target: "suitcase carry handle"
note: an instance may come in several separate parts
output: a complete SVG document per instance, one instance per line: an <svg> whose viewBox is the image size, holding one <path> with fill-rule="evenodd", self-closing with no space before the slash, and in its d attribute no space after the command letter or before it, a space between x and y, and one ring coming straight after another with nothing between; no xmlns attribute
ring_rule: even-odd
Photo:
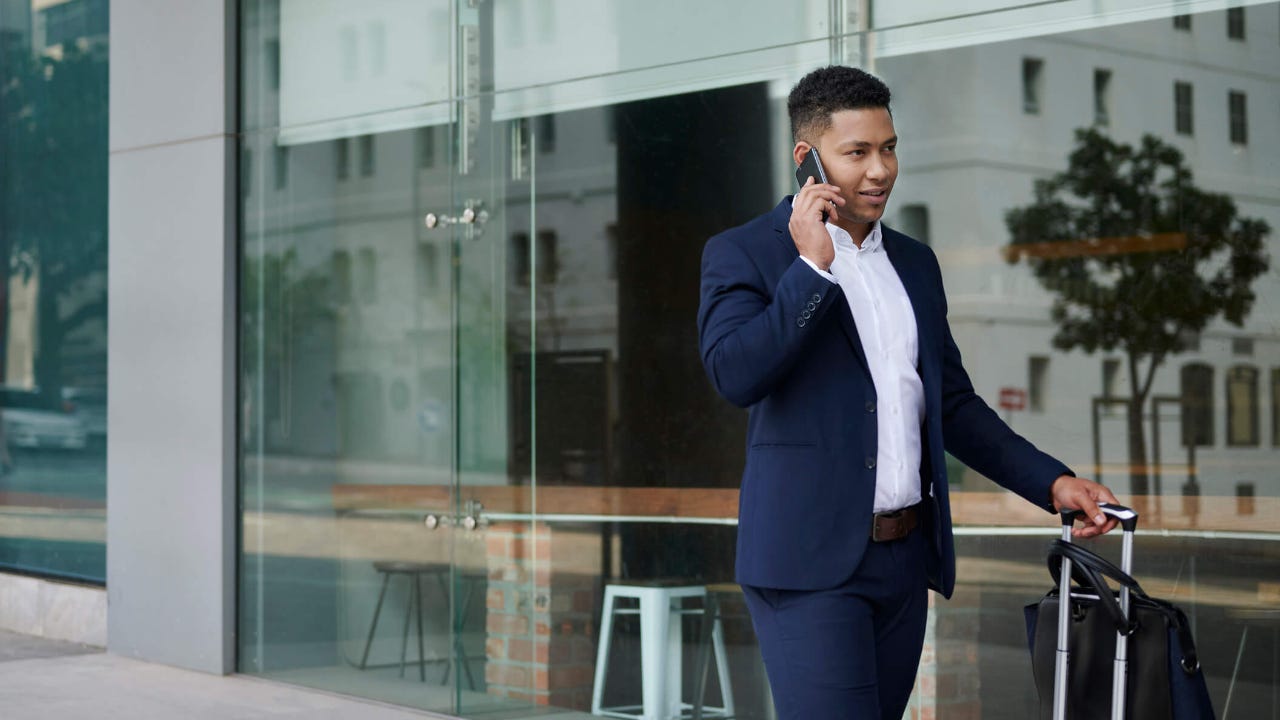
<svg viewBox="0 0 1280 720"><path fill-rule="evenodd" d="M1102 557L1082 547L1056 539L1050 546L1048 554L1049 571L1059 589L1059 602L1065 602L1070 589L1064 589L1061 582L1061 568L1056 559L1070 560L1072 577L1084 588L1091 590L1098 596L1103 607L1113 622L1117 632L1127 636L1138 629L1138 621L1126 619L1113 593L1103 578L1110 578L1128 589L1150 607L1159 611L1177 634L1183 651L1179 664L1184 672L1191 674L1199 669L1198 655L1186 616L1180 608L1165 600L1150 597L1133 577Z"/></svg>
<svg viewBox="0 0 1280 720"><path fill-rule="evenodd" d="M1077 545L1055 540L1050 546L1048 553L1048 570L1059 588L1060 598L1070 591L1061 581L1061 559L1071 560L1071 576L1079 585L1096 593L1101 603L1114 625L1117 632L1124 635L1131 635L1137 627L1136 621L1127 619L1114 594L1103 578L1107 577L1128 588L1137 597L1148 599L1148 596L1135 579L1104 558Z"/></svg>
<svg viewBox="0 0 1280 720"><path fill-rule="evenodd" d="M1099 503L1098 507L1103 513L1119 520L1123 530L1127 532L1133 532L1136 528L1138 514L1130 508L1112 503ZM1062 509L1060 513L1062 524L1066 526L1071 526L1077 518L1084 518L1084 512L1077 509Z"/></svg>

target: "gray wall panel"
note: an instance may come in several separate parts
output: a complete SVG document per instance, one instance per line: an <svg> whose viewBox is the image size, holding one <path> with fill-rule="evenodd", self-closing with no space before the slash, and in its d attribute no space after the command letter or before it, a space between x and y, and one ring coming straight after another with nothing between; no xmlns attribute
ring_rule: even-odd
<svg viewBox="0 0 1280 720"><path fill-rule="evenodd" d="M107 524L108 650L122 655L214 673L234 671L236 534L234 397L236 384L235 325L236 235L234 101L227 79L235 77L234 2L154 2L114 0L112 4L109 294L108 520Z"/></svg>

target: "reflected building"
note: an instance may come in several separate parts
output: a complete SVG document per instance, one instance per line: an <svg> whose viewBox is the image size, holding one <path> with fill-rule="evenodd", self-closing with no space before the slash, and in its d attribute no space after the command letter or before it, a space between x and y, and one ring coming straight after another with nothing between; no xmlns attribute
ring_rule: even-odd
<svg viewBox="0 0 1280 720"><path fill-rule="evenodd" d="M1073 0L1051 3L654 2L245 0L158 14L138 3L0 0L2 37L50 68L103 59L114 28L109 109L104 65L44 117L79 118L92 106L111 122L78 126L74 168L22 154L22 174L4 166L0 218L11 261L57 250L11 271L6 288L6 384L34 385L55 368L66 402L110 385L110 453L19 450L0 484L0 596L16 572L80 581L111 652L218 673L238 672L464 717L587 716L594 701L619 706L643 696L643 630L622 607L603 656L607 588L683 588L689 595L656 665L692 706L695 659L712 646L707 599L729 609L720 628L739 718L769 718L754 636L731 576L746 413L714 395L696 350L700 255L707 237L764 213L795 188L785 96L807 70L832 62L868 67L892 86L902 169L885 222L931 245L942 263L953 331L978 391L990 403L1025 398L1024 409L1004 411L1014 428L1083 473L1101 478L1126 494L1125 410L1103 404L1130 394L1123 354L1054 350L1053 298L1025 262L1007 263L1007 211L1032 202L1034 181L1064 171L1076 128L1093 127L1124 143L1150 133L1181 149L1199 188L1230 195L1242 214L1280 228L1275 106L1280 102L1280 6L1270 1L1182 17L1182 3ZM1142 581L1190 608L1215 701L1254 715L1275 703L1277 490L1271 476L1280 439L1280 333L1269 316L1280 289L1273 271L1255 281L1256 302L1242 329L1216 322L1160 367L1154 384L1163 511L1144 520ZM934 605L915 713L1013 720L1035 714L1020 609L1047 588L1042 544L1057 531L1052 518L956 466L950 475L961 583L954 599ZM53 202L68 177L93 197L83 207ZM7 123L5 161L30 149ZM1189 495L1186 439L1194 442L1198 495ZM58 344L40 329L49 317L67 321ZM93 266L67 282L70 259ZM811 523L802 507L782 522Z"/></svg>

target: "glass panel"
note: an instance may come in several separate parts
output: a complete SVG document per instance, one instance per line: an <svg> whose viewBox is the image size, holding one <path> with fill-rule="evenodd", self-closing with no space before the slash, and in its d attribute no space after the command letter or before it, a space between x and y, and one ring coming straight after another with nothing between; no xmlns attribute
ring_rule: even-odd
<svg viewBox="0 0 1280 720"><path fill-rule="evenodd" d="M453 232L429 232L421 219L429 212L449 214L453 199L449 126L429 123L453 116L448 96L449 3L436 3L445 13L440 27L423 27L423 3L315 4L245 2L241 41L245 124L256 129L242 136L241 346L243 553L240 571L240 670L249 673L435 711L455 711L457 678L474 678L483 667L458 663L458 627L474 627L484 596L483 579L455 571L484 541L460 527L454 490L459 436L455 419L458 382ZM443 67L437 68L422 55L442 49Z"/></svg>
<svg viewBox="0 0 1280 720"><path fill-rule="evenodd" d="M708 602L724 608L725 669L738 717L768 717L758 649L731 575L745 414L713 395L697 357L694 321L702 240L766 211L793 188L785 93L812 66L856 57L892 86L902 171L885 223L929 236L948 285L952 327L980 395L1026 397L1034 380L1037 409L1002 408L1014 428L1144 511L1137 575L1154 593L1178 600L1201 627L1202 655L1218 710L1261 715L1279 690L1274 553L1280 497L1256 369L1280 366L1268 310L1280 288L1254 255L1232 263L1196 244L1229 235L1241 249L1274 244L1259 222L1209 227L1188 193L1141 212L1091 213L1065 227L1020 228L1013 213L1036 202L1035 183L1070 169L1074 153L1153 136L1179 151L1197 189L1226 196L1238 216L1278 226L1274 142L1231 146L1227 103L1197 108L1197 134L1178 135L1173 84L1187 83L1186 112L1213 88L1234 88L1262 107L1277 95L1280 13L1275 2L1251 7L1248 41L1227 43L1224 12L1202 13L1189 34L1168 19L1199 6L1064 2L954 18L955 6L932 2L915 18L876 14L877 33L831 39L818 14L771 39L718 37L685 55L599 59L568 9L600 9L552 3L487 3L456 15L459 57L460 100L429 109L459 120L457 130L343 127L347 142L308 142L263 131L245 139L252 158L245 218L245 526L243 653L248 670L474 717L574 716L641 702L644 677L667 677L667 704L694 704ZM956 599L936 604L914 707L939 715L1026 718L1034 702L1019 609L1048 589L1042 553L1054 520L957 464L949 469L961 567ZM415 678L416 624L410 623L406 681L397 677L408 583L393 578L369 662L384 669L334 671L363 652L383 576L373 561L439 562L448 557L451 603L426 593L424 644L445 684ZM692 588L657 660L643 658L634 596L646 589ZM1230 445L1228 371L1239 364L1254 368L1247 427L1253 447ZM1212 288L1254 292L1201 322L1183 322L1199 296L1184 290L1226 268L1240 269ZM1114 298L1119 326L1072 344L1065 320ZM614 46L651 41L646 17L609 18ZM1098 119L1095 69L1107 69L1106 135L1075 136ZM279 111L266 61L250 113ZM1037 59L1036 115L1024 113L1023 58ZM398 446L395 409L407 406L419 436ZM1116 290L1118 279L1153 265L1161 281ZM724 705L717 662L710 662L707 705ZM1130 353L1134 338L1162 337L1164 354ZM323 449L304 452L271 437L282 429ZM1074 263L1073 283L1048 280L1056 261ZM1254 138L1276 133L1275 118L1253 117ZM270 157L289 158L282 197ZM1125 169L1113 156L1094 170ZM731 187L707 202L705 186ZM1055 314L1054 300L1082 299ZM425 531L428 513L444 524Z"/></svg>
<svg viewBox="0 0 1280 720"><path fill-rule="evenodd" d="M641 4L622 0L523 0L493 3L494 87L498 92L494 112L498 119L551 113L740 84L775 77L781 68L796 64L811 65L827 62L833 26L838 37L857 28L856 11L843 17L828 0L804 0L783 6L767 1L704 0L695 4L674 0L657 0ZM733 32L717 32L731 19Z"/></svg>
<svg viewBox="0 0 1280 720"><path fill-rule="evenodd" d="M0 18L0 255L5 261L0 297L0 535L0 568L99 583L105 582L107 344L108 0L62 3L21 1L4 3Z"/></svg>
<svg viewBox="0 0 1280 720"><path fill-rule="evenodd" d="M247 131L280 126L279 140L282 146L445 123L451 118L451 81L452 0L367 0L356 4L339 0L247 0L243 5L241 52L245 63L243 125Z"/></svg>

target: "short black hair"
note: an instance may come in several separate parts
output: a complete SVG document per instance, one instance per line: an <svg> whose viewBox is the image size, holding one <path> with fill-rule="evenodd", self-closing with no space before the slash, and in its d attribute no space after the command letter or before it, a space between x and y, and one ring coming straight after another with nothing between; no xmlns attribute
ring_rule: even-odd
<svg viewBox="0 0 1280 720"><path fill-rule="evenodd" d="M831 124L831 116L838 111L874 108L883 108L890 112L891 91L883 81L860 69L846 66L828 66L811 71L798 82L791 91L788 98L788 109L794 141L811 138L825 131Z"/></svg>

